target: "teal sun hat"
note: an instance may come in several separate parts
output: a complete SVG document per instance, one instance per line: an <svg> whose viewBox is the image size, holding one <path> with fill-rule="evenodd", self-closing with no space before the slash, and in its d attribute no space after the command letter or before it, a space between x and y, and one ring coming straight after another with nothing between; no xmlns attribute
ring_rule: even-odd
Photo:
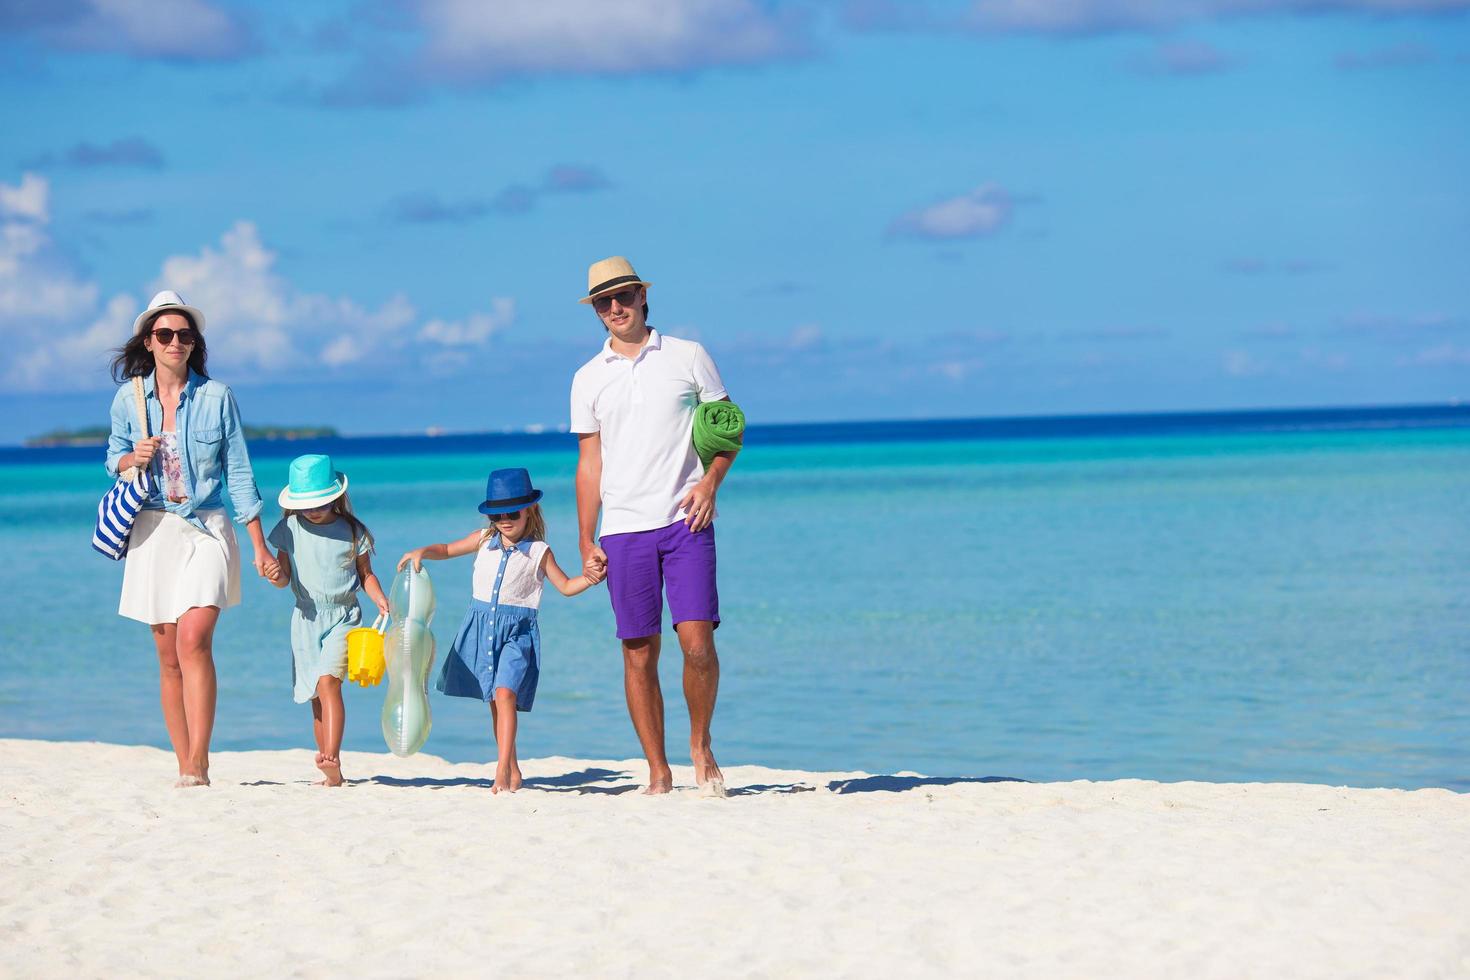
<svg viewBox="0 0 1470 980"><path fill-rule="evenodd" d="M282 490L278 499L281 508L291 510L305 510L323 506L332 502L346 492L348 481L345 474L335 470L330 456L323 454L310 454L297 457L290 463L287 487Z"/></svg>

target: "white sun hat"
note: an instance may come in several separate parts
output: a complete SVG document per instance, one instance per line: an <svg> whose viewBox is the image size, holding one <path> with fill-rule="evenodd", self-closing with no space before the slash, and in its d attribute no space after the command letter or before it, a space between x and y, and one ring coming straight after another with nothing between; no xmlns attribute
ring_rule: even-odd
<svg viewBox="0 0 1470 980"><path fill-rule="evenodd" d="M154 295L147 308L135 318L134 327L135 334L142 332L145 326L158 316L171 311L176 311L188 315L196 330L202 332L205 325L205 315L197 308L187 305L180 294L172 290L162 290Z"/></svg>

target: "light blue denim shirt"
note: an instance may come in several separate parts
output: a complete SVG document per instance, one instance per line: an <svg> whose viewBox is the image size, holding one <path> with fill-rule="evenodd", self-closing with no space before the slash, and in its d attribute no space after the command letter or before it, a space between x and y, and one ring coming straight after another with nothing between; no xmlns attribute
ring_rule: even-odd
<svg viewBox="0 0 1470 980"><path fill-rule="evenodd" d="M175 415L188 499L178 504L165 499L158 479L144 509L163 509L183 517L201 529L207 530L195 511L221 508L223 504L222 484L228 488L235 521L242 525L259 516L263 507L249 458L238 407L228 386L198 374L191 370ZM145 435L140 431L135 408L132 382L120 386L111 407L111 430L105 464L108 474L117 477L121 457L131 451L136 441ZM162 407L157 396L153 373L143 379L151 434L158 435L162 429ZM154 468L156 474L158 459L155 455Z"/></svg>

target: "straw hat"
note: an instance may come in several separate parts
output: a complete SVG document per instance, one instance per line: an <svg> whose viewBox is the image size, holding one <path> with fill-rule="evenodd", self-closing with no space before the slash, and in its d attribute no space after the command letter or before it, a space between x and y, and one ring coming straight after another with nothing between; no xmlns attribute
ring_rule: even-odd
<svg viewBox="0 0 1470 980"><path fill-rule="evenodd" d="M205 325L205 315L197 308L187 305L179 294L172 290L162 290L155 294L146 309L135 318L134 327L135 334L141 332L145 325L161 314L172 311L177 311L188 315L195 329L202 332Z"/></svg>
<svg viewBox="0 0 1470 980"><path fill-rule="evenodd" d="M641 280L626 257L614 256L593 263L588 269L588 293L578 301L589 305L598 297L607 293L615 292L630 285L638 285L647 288L651 283Z"/></svg>

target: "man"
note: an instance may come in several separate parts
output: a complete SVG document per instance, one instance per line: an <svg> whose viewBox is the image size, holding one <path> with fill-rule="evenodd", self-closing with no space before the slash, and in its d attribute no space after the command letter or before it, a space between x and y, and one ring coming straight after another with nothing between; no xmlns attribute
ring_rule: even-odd
<svg viewBox="0 0 1470 980"><path fill-rule="evenodd" d="M605 570L623 652L627 706L649 766L648 794L669 793L672 777L664 747L664 708L658 673L664 588L684 659L683 685L690 718L690 749L697 785L712 795L725 796L724 779L712 752L710 726L718 689L719 665L713 635L719 623L714 532L715 498L736 454L722 452L705 470L692 444L693 419L698 403L729 399L714 363L700 344L663 335L648 326L647 284L624 257L611 257L590 266L588 294L579 301L591 304L608 333L602 350L575 373L571 390L571 429L580 439L576 489L580 545L586 574L600 578ZM597 534L599 510L602 516L600 543Z"/></svg>

